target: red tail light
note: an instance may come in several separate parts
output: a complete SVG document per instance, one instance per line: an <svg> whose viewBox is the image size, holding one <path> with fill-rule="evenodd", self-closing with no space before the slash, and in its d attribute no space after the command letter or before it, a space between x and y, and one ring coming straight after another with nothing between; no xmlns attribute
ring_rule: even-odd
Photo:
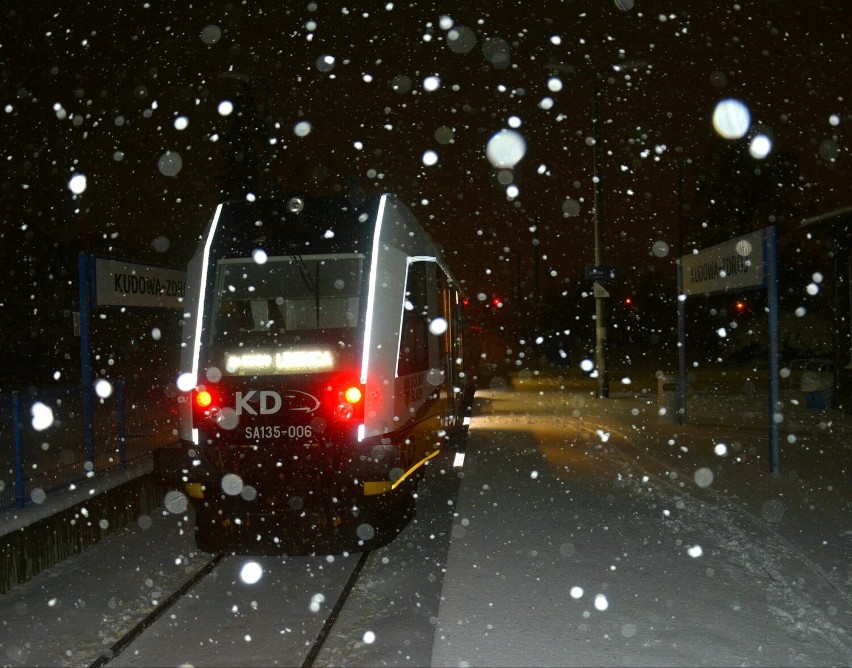
<svg viewBox="0 0 852 668"><path fill-rule="evenodd" d="M198 390L195 395L195 402L198 407L202 409L209 408L213 401L213 398L210 392L206 390Z"/></svg>
<svg viewBox="0 0 852 668"><path fill-rule="evenodd" d="M364 388L352 373L342 373L332 378L326 388L327 392L326 399L322 402L331 409L331 418L336 421L349 422L359 422L363 420L364 410Z"/></svg>
<svg viewBox="0 0 852 668"><path fill-rule="evenodd" d="M210 416L219 411L218 400L214 393L203 386L198 386L193 393L193 410L199 415Z"/></svg>
<svg viewBox="0 0 852 668"><path fill-rule="evenodd" d="M356 386L351 386L344 391L344 397L348 403L353 405L359 403L362 399L363 395L360 387Z"/></svg>

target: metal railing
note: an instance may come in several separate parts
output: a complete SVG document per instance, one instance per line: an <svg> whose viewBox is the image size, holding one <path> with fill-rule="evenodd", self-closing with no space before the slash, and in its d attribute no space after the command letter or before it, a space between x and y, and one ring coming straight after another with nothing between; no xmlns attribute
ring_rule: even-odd
<svg viewBox="0 0 852 668"><path fill-rule="evenodd" d="M75 386L32 392L14 392L9 396L0 398L0 509L15 507L22 508L29 503L41 504L53 492L79 484L102 472L126 467L128 463L149 455L153 448L175 440L172 431L174 417L169 409L170 402L153 400L136 388L133 399L128 403L126 382L120 378L110 383L111 391L108 396L100 397L90 388L90 399L94 408L92 415L91 436L87 439L83 416L84 388ZM128 434L128 404L130 409L132 433Z"/></svg>

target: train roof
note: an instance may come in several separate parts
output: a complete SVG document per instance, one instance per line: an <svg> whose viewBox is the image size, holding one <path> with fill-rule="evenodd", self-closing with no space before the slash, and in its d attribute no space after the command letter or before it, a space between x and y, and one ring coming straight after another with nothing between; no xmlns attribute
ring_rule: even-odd
<svg viewBox="0 0 852 668"><path fill-rule="evenodd" d="M388 243L413 256L434 256L456 286L460 289L438 246L406 205L393 192L367 195L338 194L318 195L294 191L280 196L226 201L219 205L212 251L214 257L226 257L230 255L247 255L255 248L264 247L273 254L363 253L367 257L373 250L376 230L381 228L382 243ZM381 211L382 225L377 225Z"/></svg>

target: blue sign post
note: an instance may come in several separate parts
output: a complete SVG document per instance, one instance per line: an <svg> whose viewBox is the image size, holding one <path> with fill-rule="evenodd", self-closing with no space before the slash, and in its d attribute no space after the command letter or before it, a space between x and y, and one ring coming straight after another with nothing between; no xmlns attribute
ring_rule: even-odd
<svg viewBox="0 0 852 668"><path fill-rule="evenodd" d="M110 306L172 308L183 309L183 299L186 288L186 273L180 270L136 263L105 257L93 256L81 251L78 262L79 302L83 435L85 460L94 464L94 404L91 361L90 315L93 308ZM119 382L118 395L120 456L123 464L125 443L124 424L124 384Z"/></svg>
<svg viewBox="0 0 852 668"><path fill-rule="evenodd" d="M90 352L89 316L91 301L91 289L89 256L84 252L80 252L78 262L79 300L80 318L81 375L83 434L85 461L94 463L94 433L92 383Z"/></svg>
<svg viewBox="0 0 852 668"><path fill-rule="evenodd" d="M779 401L779 345L777 267L777 240L775 227L771 226L747 235L729 240L693 254L678 258L678 300L679 380L678 396L680 405L679 423L686 422L687 410L685 324L685 304L687 296L756 288L767 290L769 350L769 452L770 472L777 475L779 468L779 424L781 416Z"/></svg>

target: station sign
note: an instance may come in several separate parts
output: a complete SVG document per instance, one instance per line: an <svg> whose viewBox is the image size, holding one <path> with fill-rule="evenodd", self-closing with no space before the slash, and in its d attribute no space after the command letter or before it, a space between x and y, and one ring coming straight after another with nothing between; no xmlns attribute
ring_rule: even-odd
<svg viewBox="0 0 852 668"><path fill-rule="evenodd" d="M735 238L681 258L683 281L683 294L694 295L765 286L764 232L761 230L747 235Z"/></svg>
<svg viewBox="0 0 852 668"><path fill-rule="evenodd" d="M174 308L183 308L183 302L186 291L186 271L123 261L115 259L94 257L94 306L116 306Z"/></svg>
<svg viewBox="0 0 852 668"><path fill-rule="evenodd" d="M585 270L585 277L587 281L617 280L619 276L619 272L618 268L586 265Z"/></svg>

